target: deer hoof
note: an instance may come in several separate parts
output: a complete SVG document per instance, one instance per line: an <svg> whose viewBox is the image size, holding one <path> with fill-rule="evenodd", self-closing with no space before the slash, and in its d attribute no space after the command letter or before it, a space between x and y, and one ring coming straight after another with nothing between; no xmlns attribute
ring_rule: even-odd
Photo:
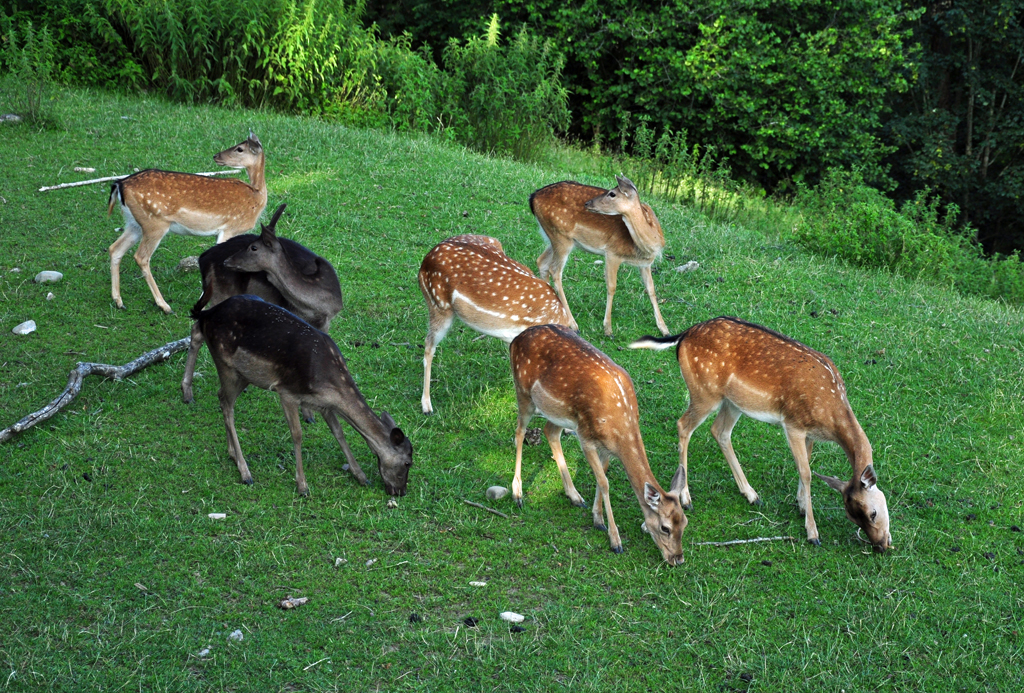
<svg viewBox="0 0 1024 693"><path fill-rule="evenodd" d="M253 478L250 476L246 478L244 476L242 479L242 483L248 486L253 486L254 482Z"/></svg>
<svg viewBox="0 0 1024 693"><path fill-rule="evenodd" d="M576 498L570 498L571 504L575 507L585 507L587 504L581 496Z"/></svg>
<svg viewBox="0 0 1024 693"><path fill-rule="evenodd" d="M614 553L619 554L623 554L624 550L621 544L613 546L612 545L611 549Z"/></svg>
<svg viewBox="0 0 1024 693"><path fill-rule="evenodd" d="M808 540L810 544L814 545L815 546L820 546L821 544L820 539L816 538L809 538Z"/></svg>
<svg viewBox="0 0 1024 693"><path fill-rule="evenodd" d="M606 524L594 522L594 527L595 529L603 532L608 532ZM619 551L621 552L621 547L619 547ZM613 549L614 551L614 546Z"/></svg>

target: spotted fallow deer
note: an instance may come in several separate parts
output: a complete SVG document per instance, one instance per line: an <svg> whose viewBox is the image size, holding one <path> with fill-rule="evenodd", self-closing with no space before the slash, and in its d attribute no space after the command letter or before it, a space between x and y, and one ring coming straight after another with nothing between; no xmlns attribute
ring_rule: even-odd
<svg viewBox="0 0 1024 693"><path fill-rule="evenodd" d="M268 302L285 308L323 332L328 332L331 320L343 309L343 297L338 277L331 263L293 240L276 236L276 225L287 205L280 204L268 225L261 225L262 235L247 234L234 237L207 250L198 258L202 280L203 292L197 304L201 308L216 305L232 295L254 294ZM194 324L182 384L183 400L192 403L192 381L198 353L202 345L202 334ZM313 416L304 414L306 419L311 420Z"/></svg>
<svg viewBox="0 0 1024 693"><path fill-rule="evenodd" d="M331 338L289 312L254 296L232 296L206 311L197 304L190 312L207 342L222 385L218 394L225 421L229 456L236 462L243 484L253 484L252 477L241 451L234 423L234 404L237 397L250 383L278 394L292 436L296 463L297 491L303 495L310 493L302 466L300 407L320 412L346 455L352 475L365 486L368 482L345 439L338 417L343 418L359 432L377 457L378 469L387 492L392 495L405 495L412 458L412 445L388 413L374 414L348 371L344 358Z"/></svg>
<svg viewBox="0 0 1024 693"><path fill-rule="evenodd" d="M433 413L430 395L431 366L436 347L445 336L456 316L476 331L498 338L508 343L527 327L540 324L570 324L572 318L548 283L537 278L527 267L505 255L500 240L480 235L462 235L446 239L433 248L424 259L418 274L419 285L428 306L428 330L424 347L424 382L421 402L423 414Z"/></svg>
<svg viewBox="0 0 1024 693"><path fill-rule="evenodd" d="M657 326L664 336L669 332L660 312L653 281L651 265L661 254L666 242L660 224L651 207L640 201L635 185L626 177L616 176L618 185L610 190L568 181L552 184L534 192L529 199L531 209L549 246L538 259L539 277L545 280L551 277L558 295L572 319L570 326L576 328L562 286L562 272L571 251L576 244L589 252L604 256L607 299L603 325L606 336L612 335L611 316L619 266L623 263L637 266L653 307Z"/></svg>
<svg viewBox="0 0 1024 693"><path fill-rule="evenodd" d="M682 563L681 535L688 523L677 492L663 490L652 473L640 434L636 395L628 373L593 346L563 326L544 325L527 328L510 345L511 364L518 408L515 472L512 487L513 498L521 507L523 500L522 474L522 448L528 421L537 414L547 419L544 431L561 475L566 494L574 505L583 506L585 502L574 486L563 455L560 438L563 429L575 430L583 451L596 479L597 489L592 509L593 524L599 530L607 529L612 551L622 553L622 544L612 512L607 471L610 457L615 455L621 461L644 516L646 528L670 566ZM606 528L602 514L602 501L609 520Z"/></svg>
<svg viewBox="0 0 1024 693"><path fill-rule="evenodd" d="M144 170L114 182L111 187L108 215L118 203L124 216L124 232L110 247L112 298L119 309L124 307L120 292L120 265L122 257L135 245L139 245L134 255L157 305L167 314L172 310L162 296L150 269L150 260L164 236L169 232L185 235L204 236L216 234L218 243L253 229L266 206L267 194L264 172L265 159L263 147L256 135L251 132L246 140L217 154L213 161L228 167L246 169L250 183L235 179L220 179L197 175L153 169Z"/></svg>
<svg viewBox="0 0 1024 693"><path fill-rule="evenodd" d="M678 422L680 463L672 484L686 508L692 507L688 485L687 450L691 434L713 411L719 410L710 431L723 451L740 491L750 503L759 503L759 497L747 481L731 444L731 433L741 414L782 426L799 474L797 498L810 543L821 544L812 511L810 458L815 439L833 441L843 449L852 466L852 479L848 482L814 473L842 495L847 517L863 530L878 552L891 546L886 495L877 487L870 443L848 403L845 384L832 361L825 355L769 329L729 317L720 317L694 326L677 335L663 338L645 337L629 345L633 348L666 349L675 346L679 365L689 393L689 406Z"/></svg>

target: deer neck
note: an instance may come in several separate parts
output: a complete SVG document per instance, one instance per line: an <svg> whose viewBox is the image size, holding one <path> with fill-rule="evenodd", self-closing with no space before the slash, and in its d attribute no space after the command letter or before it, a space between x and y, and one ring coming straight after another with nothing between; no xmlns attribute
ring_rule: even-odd
<svg viewBox="0 0 1024 693"><path fill-rule="evenodd" d="M320 277L319 270L316 275L308 276L297 270L288 260L284 248L280 247L279 252L281 256L277 266L266 270L268 279L281 293L292 304L304 306L314 306L314 299L319 293L307 291L307 287L315 287Z"/></svg>
<svg viewBox="0 0 1024 693"><path fill-rule="evenodd" d="M837 441L846 454L853 470L853 478L857 480L865 469L873 464L873 451L870 442L851 411L849 417L849 425L839 431Z"/></svg>
<svg viewBox="0 0 1024 693"><path fill-rule="evenodd" d="M267 190L265 180L265 158L262 153L257 162L247 167L246 169L250 184L254 191L262 198L265 204Z"/></svg>
<svg viewBox="0 0 1024 693"><path fill-rule="evenodd" d="M642 506L644 505L644 484L649 483L660 492L664 493L653 474L638 429L634 429L633 433L634 439L619 440L619 449L611 451L622 463L633 490Z"/></svg>
<svg viewBox="0 0 1024 693"><path fill-rule="evenodd" d="M637 248L638 253L651 258L661 253L665 243L663 233L659 221L649 206L641 204L621 216Z"/></svg>

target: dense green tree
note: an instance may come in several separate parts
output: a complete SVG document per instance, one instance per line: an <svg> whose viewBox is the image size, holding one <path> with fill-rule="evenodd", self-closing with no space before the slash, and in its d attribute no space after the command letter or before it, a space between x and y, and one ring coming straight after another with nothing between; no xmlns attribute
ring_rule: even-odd
<svg viewBox="0 0 1024 693"><path fill-rule="evenodd" d="M918 74L912 90L902 95L891 95L895 115L888 124L890 141L898 147L892 169L900 184L899 195L909 198L925 187L937 192L943 201L959 205L963 222L971 225L988 251L1006 252L1024 248L1024 114L1024 27L1024 3L1020 0L943 0L927 3L925 13L913 23L914 37L920 49L914 59Z"/></svg>

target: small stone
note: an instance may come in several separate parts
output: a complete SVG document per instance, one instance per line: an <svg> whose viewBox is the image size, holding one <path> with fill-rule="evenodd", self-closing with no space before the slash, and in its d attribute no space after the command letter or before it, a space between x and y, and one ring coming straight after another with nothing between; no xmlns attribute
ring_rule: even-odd
<svg viewBox="0 0 1024 693"><path fill-rule="evenodd" d="M506 611L499 614L501 619L513 623L519 623L523 622L526 618L522 615L514 612Z"/></svg>
<svg viewBox="0 0 1024 693"><path fill-rule="evenodd" d="M211 649L209 647L205 647L197 653L197 656L203 658L207 657L210 653Z"/></svg>
<svg viewBox="0 0 1024 693"><path fill-rule="evenodd" d="M338 557L335 559L334 566L335 568L339 568L343 565L347 564L348 560L346 558Z"/></svg>
<svg viewBox="0 0 1024 693"><path fill-rule="evenodd" d="M21 122L22 118L15 114L5 114L0 117L0 122L7 122L16 123Z"/></svg>
<svg viewBox="0 0 1024 693"><path fill-rule="evenodd" d="M495 485L488 488L485 493L488 500L495 501L499 500L505 496L509 491L507 488Z"/></svg>
<svg viewBox="0 0 1024 693"><path fill-rule="evenodd" d="M211 519L218 520L222 520L226 518L226 513L219 513L213 512L215 513L209 513L208 516Z"/></svg>
<svg viewBox="0 0 1024 693"><path fill-rule="evenodd" d="M286 599L282 600L278 605L279 608L286 610L293 609L308 602L310 598L304 597L294 598L288 595Z"/></svg>
<svg viewBox="0 0 1024 693"><path fill-rule="evenodd" d="M29 320L16 326L12 330L12 332L17 335L26 335L33 332L38 328L34 320Z"/></svg>
<svg viewBox="0 0 1024 693"><path fill-rule="evenodd" d="M21 269L17 267L14 267L10 269L11 274L12 273L20 273L21 271Z"/></svg>
<svg viewBox="0 0 1024 693"><path fill-rule="evenodd" d="M63 277L63 273L56 271L41 271L34 278L35 283L54 282L59 282Z"/></svg>
<svg viewBox="0 0 1024 693"><path fill-rule="evenodd" d="M390 509L395 509L399 507L398 501L394 498L390 498L387 502L387 508Z"/></svg>
<svg viewBox="0 0 1024 693"><path fill-rule="evenodd" d="M472 617L466 617L463 622L467 627L474 628L478 627L479 619Z"/></svg>
<svg viewBox="0 0 1024 693"><path fill-rule="evenodd" d="M187 273L198 271L199 267L197 256L186 256L177 264L177 271Z"/></svg>
<svg viewBox="0 0 1024 693"><path fill-rule="evenodd" d="M699 269L700 266L698 262L691 260L683 265L675 267L675 271L681 273L693 271Z"/></svg>
<svg viewBox="0 0 1024 693"><path fill-rule="evenodd" d="M525 628L519 625L512 625L509 630L513 633L520 633L525 632Z"/></svg>
<svg viewBox="0 0 1024 693"><path fill-rule="evenodd" d="M487 583L483 581L471 581L470 580L469 585L476 587L486 587Z"/></svg>
<svg viewBox="0 0 1024 693"><path fill-rule="evenodd" d="M365 566L369 567L376 563L378 559L374 558L366 561Z"/></svg>
<svg viewBox="0 0 1024 693"><path fill-rule="evenodd" d="M46 300L48 301L52 301L55 297L55 296L52 292L48 292L46 296Z"/></svg>
<svg viewBox="0 0 1024 693"><path fill-rule="evenodd" d="M244 639L244 635L240 629L236 629L228 636L230 640L234 640L235 641L240 642Z"/></svg>
<svg viewBox="0 0 1024 693"><path fill-rule="evenodd" d="M543 439L543 433L541 428L528 428L525 434L524 440L527 445L539 445Z"/></svg>

